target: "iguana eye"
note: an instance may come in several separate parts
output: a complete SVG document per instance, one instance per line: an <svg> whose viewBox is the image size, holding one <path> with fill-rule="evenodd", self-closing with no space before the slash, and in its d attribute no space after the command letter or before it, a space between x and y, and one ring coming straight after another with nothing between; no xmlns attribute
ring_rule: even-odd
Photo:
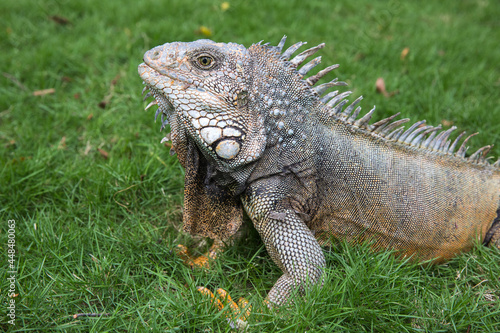
<svg viewBox="0 0 500 333"><path fill-rule="evenodd" d="M203 69L207 69L212 68L215 62L213 57L207 54L202 54L197 57L197 61L201 68Z"/></svg>

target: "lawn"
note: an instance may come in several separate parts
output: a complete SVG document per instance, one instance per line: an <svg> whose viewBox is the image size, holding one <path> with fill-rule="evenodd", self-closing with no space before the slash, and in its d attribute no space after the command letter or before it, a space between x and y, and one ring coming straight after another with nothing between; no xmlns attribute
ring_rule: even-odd
<svg viewBox="0 0 500 333"><path fill-rule="evenodd" d="M312 290L287 310L270 310L262 303L267 292L282 273L272 262L255 231L233 246L208 270L191 270L172 252L178 243L193 245L201 252L209 244L182 233L183 169L162 143L159 123L153 123L154 111L145 111L137 68L146 50L166 42L208 38L223 42L235 42L248 46L261 40L275 44L286 34L289 42L306 41L312 46L326 41L322 54L324 66L339 62L340 68L328 76L348 82L354 98L362 94L364 111L377 105L376 120L400 111L403 116L448 128L453 125L469 133L480 132L469 144L472 152L484 145L495 144L490 155L500 157L500 2L491 0L463 1L256 1L53 1L3 0L0 4L0 239L3 248L0 271L0 331L43 331L94 332L117 331L207 332L232 331L223 314L212 307L208 299L196 291L196 285L229 290L233 298L246 297L254 307L248 323L252 332L500 332L500 251L479 246L443 265L433 266L402 262L388 252L374 253L366 246L340 245L326 251L327 267L324 288ZM8 247L8 235L15 237L15 298L11 298ZM15 325L10 324L6 306L15 299ZM375 84L380 77L384 81L388 97L376 90ZM79 313L100 313L98 317L73 316ZM16 231L7 231L14 220Z"/></svg>

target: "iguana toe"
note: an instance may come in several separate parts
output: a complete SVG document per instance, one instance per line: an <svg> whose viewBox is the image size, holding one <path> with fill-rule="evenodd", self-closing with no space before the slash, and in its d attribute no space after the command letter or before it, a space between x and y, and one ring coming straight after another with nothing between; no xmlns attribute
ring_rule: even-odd
<svg viewBox="0 0 500 333"><path fill-rule="evenodd" d="M229 294L223 289L219 287L216 291L219 296L215 296L208 288L204 287L197 287L197 290L201 293L205 295L210 296L212 304L213 304L221 311L225 311L227 320L232 328L237 328L241 329L247 326L247 319L251 312L251 307L246 299L240 298L237 303L234 302Z"/></svg>
<svg viewBox="0 0 500 333"><path fill-rule="evenodd" d="M202 255L197 257L190 255L189 251L185 245L179 244L174 251L183 260L185 264L191 267L204 268L208 269L210 266L210 260L216 260L218 253L223 252L222 246L222 242L215 241L208 251Z"/></svg>

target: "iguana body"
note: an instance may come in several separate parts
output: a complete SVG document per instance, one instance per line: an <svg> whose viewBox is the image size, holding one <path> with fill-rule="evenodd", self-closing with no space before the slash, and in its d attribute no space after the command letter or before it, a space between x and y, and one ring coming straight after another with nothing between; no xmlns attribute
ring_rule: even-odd
<svg viewBox="0 0 500 333"><path fill-rule="evenodd" d="M146 53L138 71L159 106L157 113L162 115L163 128L169 121L173 146L186 170L184 223L186 231L217 239L226 239L235 233L241 224L244 209L253 222L274 261L284 273L269 293L268 299L275 304L283 304L295 288L303 289L308 283L320 283L325 260L320 245L327 244L335 237L354 241L371 240L376 248L389 248L420 260L435 259L440 262L471 248L475 239L494 244L500 237L500 162L491 165L484 157L491 146L484 147L470 157L464 158L467 138L455 153L458 137L453 143L448 140L450 132L418 122L405 131L399 126L409 119L393 121L395 116L368 125L373 110L364 116L359 116L360 108L354 106L360 99L345 108L347 93L332 92L322 96L327 89L344 83L335 81L315 86L319 78L338 66L331 66L306 79L304 75L321 61L319 57L298 69L298 65L324 45L306 50L290 61L290 57L303 43L296 43L283 53L284 37L278 46L255 44L248 49L238 44L225 44L204 40L187 43L171 43L156 47Z"/></svg>

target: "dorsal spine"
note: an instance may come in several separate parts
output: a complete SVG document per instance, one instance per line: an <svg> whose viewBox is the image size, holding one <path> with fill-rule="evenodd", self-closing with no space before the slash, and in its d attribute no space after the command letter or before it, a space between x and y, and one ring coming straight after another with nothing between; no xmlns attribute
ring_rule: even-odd
<svg viewBox="0 0 500 333"><path fill-rule="evenodd" d="M492 157L485 157L493 145L485 146L479 149L469 157L464 157L468 148L466 144L476 133L469 135L462 143L455 153L459 141L465 134L465 132L460 133L454 141L449 140L450 134L457 128L454 126L441 132L441 125L437 126L425 125L425 120L418 121L405 130L402 124L409 122L409 118L394 120L400 113L395 114L372 124L369 124L376 107L364 115L358 118L362 107L356 107L363 97L360 97L346 107L348 103L347 97L351 92L347 91L340 94L336 91L325 93L332 87L347 85L346 83L335 79L329 82L318 85L315 84L324 76L340 66L336 64L330 66L307 78L303 77L321 62L321 57L317 57L305 64L299 69L298 67L308 58L324 47L324 43L308 49L302 52L290 60L293 54L306 43L302 42L295 43L283 52L282 51L286 41L285 35L277 46L264 46L272 48L280 53L280 60L288 63L304 81L325 106L331 120L343 122L347 125L383 139L410 146L430 152L446 155L451 155L465 160L470 163L486 165L491 165L496 168L500 168L500 157L493 165L489 161Z"/></svg>

